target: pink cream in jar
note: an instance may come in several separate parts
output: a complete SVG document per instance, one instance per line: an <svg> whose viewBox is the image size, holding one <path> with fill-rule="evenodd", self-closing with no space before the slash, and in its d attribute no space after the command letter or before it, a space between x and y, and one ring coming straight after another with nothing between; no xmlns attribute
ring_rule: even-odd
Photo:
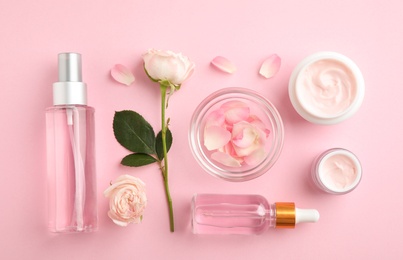
<svg viewBox="0 0 403 260"><path fill-rule="evenodd" d="M364 93L364 82L362 74L356 64L351 60L345 56L334 52L320 52L307 57L301 61L294 70L291 76L289 84L289 93L291 102L298 113L304 118L312 123L329 125L338 123L352 116L358 109L363 101Z"/></svg>
<svg viewBox="0 0 403 260"><path fill-rule="evenodd" d="M353 153L345 149L339 148L334 148L326 151L317 157L312 166L311 174L314 182L318 188L328 193L335 194L344 194L349 192L356 188L360 181L362 176L362 168L359 160Z"/></svg>

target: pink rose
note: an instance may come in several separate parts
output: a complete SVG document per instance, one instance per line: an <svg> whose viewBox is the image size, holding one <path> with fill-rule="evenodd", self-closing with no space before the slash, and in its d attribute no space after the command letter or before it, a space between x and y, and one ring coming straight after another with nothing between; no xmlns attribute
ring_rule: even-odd
<svg viewBox="0 0 403 260"><path fill-rule="evenodd" d="M147 204L147 200L145 190L145 184L138 178L128 175L120 175L104 192L104 196L109 198L109 205L110 209L107 215L112 219L114 223L120 226L126 226L130 223L141 223L143 213Z"/></svg>
<svg viewBox="0 0 403 260"><path fill-rule="evenodd" d="M143 54L144 67L149 77L155 81L167 81L172 84L178 87L188 78L190 77L194 70L195 64L189 60L189 58L185 56L180 53L175 53L171 51L166 51L151 49L147 53Z"/></svg>
<svg viewBox="0 0 403 260"><path fill-rule="evenodd" d="M214 151L211 155L212 159L224 165L231 167L241 167L243 163L252 166L261 162L266 155L265 144L270 132L258 117L250 113L250 109L247 104L239 101L230 101L221 105L219 109L212 112L207 118L204 133L204 144L208 151Z"/></svg>

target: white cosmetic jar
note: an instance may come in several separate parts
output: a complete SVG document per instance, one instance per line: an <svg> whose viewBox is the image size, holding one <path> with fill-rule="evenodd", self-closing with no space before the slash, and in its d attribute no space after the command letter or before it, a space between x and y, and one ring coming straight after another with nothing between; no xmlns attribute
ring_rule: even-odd
<svg viewBox="0 0 403 260"><path fill-rule="evenodd" d="M323 191L332 194L340 195L348 193L355 189L361 181L362 175L362 166L356 155L350 151L342 148L334 148L327 150L321 154L314 160L311 170L311 176L316 186Z"/></svg>
<svg viewBox="0 0 403 260"><path fill-rule="evenodd" d="M292 104L298 114L308 121L317 124L330 125L339 123L349 118L357 112L363 101L365 90L364 80L361 72L357 65L349 58L341 54L334 52L319 52L309 56L304 59L296 66L291 75L289 82L289 96Z"/></svg>

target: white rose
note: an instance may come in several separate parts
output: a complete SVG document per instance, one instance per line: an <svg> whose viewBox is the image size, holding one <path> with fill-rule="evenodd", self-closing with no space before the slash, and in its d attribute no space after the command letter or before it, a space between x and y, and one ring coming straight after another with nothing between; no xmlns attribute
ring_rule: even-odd
<svg viewBox="0 0 403 260"><path fill-rule="evenodd" d="M138 178L128 175L120 175L104 192L104 196L110 199L109 203L110 209L107 215L112 219L114 223L120 226L126 226L130 223L141 223L143 213L147 204L147 200L145 190L145 184Z"/></svg>
<svg viewBox="0 0 403 260"><path fill-rule="evenodd" d="M189 60L189 58L185 56L180 53L175 53L171 51L165 51L159 50L151 49L143 55L144 67L148 75L155 81L167 81L176 86L180 86L186 79L190 77L194 70L195 64Z"/></svg>

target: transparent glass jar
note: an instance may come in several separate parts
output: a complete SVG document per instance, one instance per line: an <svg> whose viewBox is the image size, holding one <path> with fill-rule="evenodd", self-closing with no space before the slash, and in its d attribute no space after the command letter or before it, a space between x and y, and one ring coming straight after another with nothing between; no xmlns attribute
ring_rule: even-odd
<svg viewBox="0 0 403 260"><path fill-rule="evenodd" d="M196 109L191 120L189 135L189 141L192 152L194 156L203 169L213 176L229 181L237 182L250 180L259 177L270 169L278 159L282 149L284 138L284 130L281 117L274 105L265 98L256 92L245 88L227 88L215 92L210 95L201 102ZM224 165L216 161L211 158L213 151L209 151L204 144L204 134L206 123L206 119L210 114L218 109L224 104L231 101L239 101L245 103L249 107L250 113L260 119L265 126L270 132L265 143L265 149L264 158L259 162L253 165L249 165L243 164L239 167L232 167Z"/></svg>

